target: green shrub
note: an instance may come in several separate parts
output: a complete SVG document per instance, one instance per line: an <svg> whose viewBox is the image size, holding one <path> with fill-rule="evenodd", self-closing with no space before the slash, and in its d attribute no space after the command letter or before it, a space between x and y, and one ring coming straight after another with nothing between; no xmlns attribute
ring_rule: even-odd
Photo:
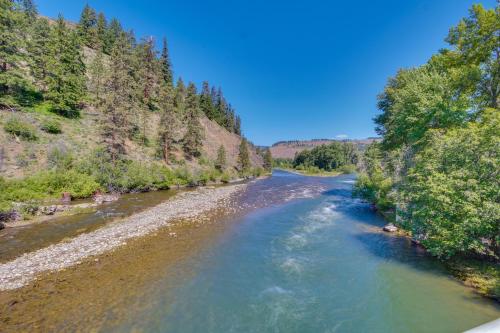
<svg viewBox="0 0 500 333"><path fill-rule="evenodd" d="M356 166L352 164L348 164L350 165L345 165L339 168L339 171L344 174L348 174L355 173L356 171Z"/></svg>
<svg viewBox="0 0 500 333"><path fill-rule="evenodd" d="M19 119L15 117L8 119L4 124L4 129L6 132L19 137L22 139L29 141L36 141L38 138L36 134L36 129L30 124Z"/></svg>
<svg viewBox="0 0 500 333"><path fill-rule="evenodd" d="M44 131L48 133L54 134L58 134L62 133L62 131L61 124L56 120L52 119L48 119L43 122L41 128Z"/></svg>
<svg viewBox="0 0 500 333"><path fill-rule="evenodd" d="M73 155L63 147L52 147L47 154L47 162L50 168L55 168L59 170L67 170L72 168L74 161Z"/></svg>

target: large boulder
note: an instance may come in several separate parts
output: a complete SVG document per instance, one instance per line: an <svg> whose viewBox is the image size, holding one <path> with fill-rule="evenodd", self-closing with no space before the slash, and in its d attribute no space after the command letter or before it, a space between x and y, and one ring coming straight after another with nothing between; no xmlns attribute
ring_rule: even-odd
<svg viewBox="0 0 500 333"><path fill-rule="evenodd" d="M398 229L394 224L390 223L386 225L383 228L384 231L389 232L396 232Z"/></svg>

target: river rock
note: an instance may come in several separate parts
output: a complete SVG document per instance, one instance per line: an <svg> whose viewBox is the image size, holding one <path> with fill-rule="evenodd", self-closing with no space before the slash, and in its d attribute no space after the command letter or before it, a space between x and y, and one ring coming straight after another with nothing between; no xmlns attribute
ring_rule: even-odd
<svg viewBox="0 0 500 333"><path fill-rule="evenodd" d="M0 230L4 229L5 228L5 224L2 222L0 222Z"/></svg>
<svg viewBox="0 0 500 333"><path fill-rule="evenodd" d="M69 192L64 192L62 193L61 202L66 203L70 202L72 200L71 195Z"/></svg>
<svg viewBox="0 0 500 333"><path fill-rule="evenodd" d="M55 205L50 205L52 206L45 206L40 208L40 212L45 215L54 215L58 209L59 208Z"/></svg>
<svg viewBox="0 0 500 333"><path fill-rule="evenodd" d="M119 195L118 193L106 194L101 194L100 192L96 192L98 193L94 194L93 199L96 203L101 204L105 202L110 202L115 201L119 199Z"/></svg>
<svg viewBox="0 0 500 333"><path fill-rule="evenodd" d="M390 223L386 225L383 228L384 231L389 232L396 232L398 229L394 224Z"/></svg>

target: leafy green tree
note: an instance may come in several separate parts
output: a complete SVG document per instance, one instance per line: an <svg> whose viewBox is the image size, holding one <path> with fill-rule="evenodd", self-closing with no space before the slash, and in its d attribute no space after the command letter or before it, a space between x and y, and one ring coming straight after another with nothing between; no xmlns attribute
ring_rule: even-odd
<svg viewBox="0 0 500 333"><path fill-rule="evenodd" d="M270 149L266 149L264 153L263 158L264 161L263 166L266 171L271 171L273 166L273 160L272 155Z"/></svg>
<svg viewBox="0 0 500 333"><path fill-rule="evenodd" d="M227 161L226 157L226 153L225 149L223 145L220 145L217 151L217 157L215 163L215 168L220 171L224 171L226 169Z"/></svg>
<svg viewBox="0 0 500 333"><path fill-rule="evenodd" d="M500 149L500 113L493 108L484 111L479 122L469 122L466 127L455 128L445 132L435 131L429 132L429 144L415 158L415 166L410 169L407 183L403 188L403 194L407 202L406 223L416 237L434 254L441 257L447 257L460 253L473 253L499 256L500 232L500 185L499 181Z"/></svg>
<svg viewBox="0 0 500 333"><path fill-rule="evenodd" d="M85 85L85 64L83 63L79 39L76 33L68 29L62 16L60 16L52 30L51 37L51 41L49 45L49 61L47 65L48 74L47 77L47 86L48 90L46 94L47 99L51 101L52 105L54 111L66 117L79 117L79 107L86 92Z"/></svg>
<svg viewBox="0 0 500 333"><path fill-rule="evenodd" d="M84 44L90 47L95 47L98 39L97 34L97 15L94 9L87 4L86 4L82 11L78 27L78 33L82 40Z"/></svg>
<svg viewBox="0 0 500 333"><path fill-rule="evenodd" d="M184 150L188 157L198 157L201 155L202 147L203 133L203 129L200 123L199 116L200 118L200 112L198 98L195 87L194 83L190 83L187 88L186 101L186 106L187 130L185 135L183 139L184 145Z"/></svg>
<svg viewBox="0 0 500 333"><path fill-rule="evenodd" d="M250 157L249 153L247 140L243 137L240 142L239 148L238 159L238 170L243 174L247 173L250 170L251 166Z"/></svg>
<svg viewBox="0 0 500 333"><path fill-rule="evenodd" d="M163 81L168 84L172 86L173 86L173 72L168 49L167 42L166 38L163 38L163 43L162 50L160 58L160 62L162 77Z"/></svg>

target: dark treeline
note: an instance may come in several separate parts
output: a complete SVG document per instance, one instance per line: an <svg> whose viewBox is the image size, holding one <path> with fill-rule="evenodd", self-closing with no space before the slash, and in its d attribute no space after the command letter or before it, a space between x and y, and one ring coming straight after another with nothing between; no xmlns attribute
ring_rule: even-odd
<svg viewBox="0 0 500 333"><path fill-rule="evenodd" d="M181 77L175 82L166 38L162 38L161 51L157 51L154 38L150 37L137 40L132 30L126 31L117 19L108 20L103 13L98 13L88 5L83 9L80 20L76 25L67 23L61 15L55 22L39 16L32 0L0 0L0 106L16 109L42 104L50 111L69 118L78 118L85 107L93 107L104 115L101 126L103 141L113 159L125 153L124 141L129 137L148 145L148 115L153 112L161 114L160 137L156 139L159 153L168 161L169 152L179 127L188 127L182 144L187 155L193 157L199 157L203 132L198 118L202 113L231 132L241 136L241 120L225 97L221 88L211 87L208 82L203 82L201 93L197 92L196 86L192 83L185 85Z"/></svg>
<svg viewBox="0 0 500 333"><path fill-rule="evenodd" d="M395 77L390 78L384 90L378 99L378 107L381 112L376 118L377 131L383 138L382 143L375 143L368 147L363 158L364 172L359 178L356 189L358 195L375 203L381 209L394 217L394 221L407 230L434 255L446 258L459 255L471 255L491 258L498 261L500 257L500 116L499 107L500 85L500 6L488 10L479 5L474 5L469 16L450 29L447 40L449 47L432 56L428 62L420 67L400 70Z"/></svg>

